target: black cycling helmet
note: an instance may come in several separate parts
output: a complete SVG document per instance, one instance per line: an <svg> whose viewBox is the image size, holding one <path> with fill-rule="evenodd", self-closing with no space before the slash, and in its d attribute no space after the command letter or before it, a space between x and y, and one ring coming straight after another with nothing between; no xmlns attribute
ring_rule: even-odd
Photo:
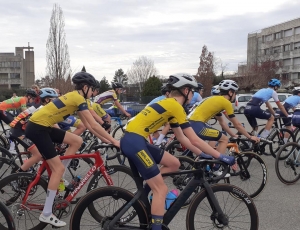
<svg viewBox="0 0 300 230"><path fill-rule="evenodd" d="M168 92L170 92L170 91L167 86L162 86L161 89L161 94L164 95Z"/></svg>
<svg viewBox="0 0 300 230"><path fill-rule="evenodd" d="M35 90L31 89L27 89L29 90L26 90L26 96L28 96L28 95L35 98L36 97L38 96Z"/></svg>
<svg viewBox="0 0 300 230"><path fill-rule="evenodd" d="M294 87L293 91L293 95L298 95L300 92L300 87Z"/></svg>
<svg viewBox="0 0 300 230"><path fill-rule="evenodd" d="M78 84L79 84L83 83L93 87L96 87L97 83L95 77L90 74L86 72L81 72L83 71L76 73L72 78L72 82L77 85Z"/></svg>
<svg viewBox="0 0 300 230"><path fill-rule="evenodd" d="M204 87L201 83L197 83L198 85L197 90L200 90L204 88Z"/></svg>
<svg viewBox="0 0 300 230"><path fill-rule="evenodd" d="M111 84L113 89L122 88L123 88L123 85L121 83L117 82L112 82Z"/></svg>

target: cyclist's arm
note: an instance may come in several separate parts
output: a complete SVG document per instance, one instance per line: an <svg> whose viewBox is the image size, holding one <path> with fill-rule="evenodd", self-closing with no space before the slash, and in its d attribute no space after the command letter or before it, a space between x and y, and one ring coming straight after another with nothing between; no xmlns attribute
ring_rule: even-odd
<svg viewBox="0 0 300 230"><path fill-rule="evenodd" d="M102 125L104 122L101 117L99 117L95 111L91 109L89 110L92 115L96 121L100 123Z"/></svg>
<svg viewBox="0 0 300 230"><path fill-rule="evenodd" d="M275 112L272 107L270 103L270 102L267 101L265 102L266 106L272 115L275 115Z"/></svg>
<svg viewBox="0 0 300 230"><path fill-rule="evenodd" d="M228 125L225 120L222 116L215 116L215 117L218 121L220 125L223 129L224 131L228 133L231 137L235 137L236 135ZM229 118L227 115L228 119L229 119Z"/></svg>
<svg viewBox="0 0 300 230"><path fill-rule="evenodd" d="M107 140L113 144L118 147L120 146L119 141L116 140L105 131L100 124L97 123L88 110L82 110L84 111L79 111L77 112L79 116L86 128L92 132L95 135L102 140L103 140L103 138Z"/></svg>
<svg viewBox="0 0 300 230"><path fill-rule="evenodd" d="M260 140L257 137L253 136L250 135L238 120L236 117L231 117L230 120L233 124L236 129L243 135L249 139L256 141Z"/></svg>
<svg viewBox="0 0 300 230"><path fill-rule="evenodd" d="M286 117L289 115L282 104L281 105L280 101L276 102L276 103L278 107L281 111Z"/></svg>
<svg viewBox="0 0 300 230"><path fill-rule="evenodd" d="M190 127L188 127L184 129L183 128L183 132L192 145L197 147L199 149L205 153L210 155L215 158L219 158L221 154L213 148L206 142L197 136L193 129ZM199 155L197 152L193 152L198 155ZM174 133L176 136L177 139L177 136L175 132ZM187 148L191 150L191 149L186 146Z"/></svg>
<svg viewBox="0 0 300 230"><path fill-rule="evenodd" d="M131 117L131 115L127 112L125 110L122 106L119 101L116 100L114 103L116 107L117 106L119 110L123 113L128 117Z"/></svg>

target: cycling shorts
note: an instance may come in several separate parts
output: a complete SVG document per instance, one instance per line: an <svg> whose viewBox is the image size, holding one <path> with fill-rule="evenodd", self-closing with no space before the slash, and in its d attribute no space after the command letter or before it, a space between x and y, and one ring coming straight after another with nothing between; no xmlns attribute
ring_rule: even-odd
<svg viewBox="0 0 300 230"><path fill-rule="evenodd" d="M295 110L292 118L292 124L296 127L300 128L300 110Z"/></svg>
<svg viewBox="0 0 300 230"><path fill-rule="evenodd" d="M53 144L54 143L52 142L62 144L65 136L66 131L52 127L48 127L33 123L33 122L29 121L26 127L25 134L25 136L31 140L36 146L41 154L45 160L48 160L53 158L57 156L57 154Z"/></svg>
<svg viewBox="0 0 300 230"><path fill-rule="evenodd" d="M16 142L22 145L24 149L30 150L35 147L34 143L29 139L25 137L25 132L21 127L19 128L12 128L10 129L10 133L11 139L18 141Z"/></svg>
<svg viewBox="0 0 300 230"><path fill-rule="evenodd" d="M9 125L14 119L14 116L9 112L4 110L0 110L0 120L4 121L5 123Z"/></svg>
<svg viewBox="0 0 300 230"><path fill-rule="evenodd" d="M190 121L190 124L193 129L197 135L199 137L204 140L211 141L217 141L221 138L222 134L223 133L218 130L213 128L207 124L203 122L199 121Z"/></svg>
<svg viewBox="0 0 300 230"><path fill-rule="evenodd" d="M145 180L151 179L160 173L160 171L157 165L160 163L164 153L164 150L160 149L160 148L153 145L149 144L143 136L134 133L126 132L120 141L120 147L123 153L128 159L132 161L143 178Z"/></svg>
<svg viewBox="0 0 300 230"><path fill-rule="evenodd" d="M268 112L261 109L260 106L256 105L252 105L248 103L246 106L244 113L248 121L252 128L257 127L257 123L256 118L267 120L269 120L272 115L272 114Z"/></svg>
<svg viewBox="0 0 300 230"><path fill-rule="evenodd" d="M81 120L76 118L75 116L70 116L63 121L64 122L59 122L58 125L60 128L61 129L65 131L70 131L71 127L73 127L77 128L78 126L81 122Z"/></svg>

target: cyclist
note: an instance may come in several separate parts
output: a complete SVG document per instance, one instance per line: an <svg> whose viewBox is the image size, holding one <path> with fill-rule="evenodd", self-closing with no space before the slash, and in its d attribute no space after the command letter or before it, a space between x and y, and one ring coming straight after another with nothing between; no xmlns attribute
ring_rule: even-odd
<svg viewBox="0 0 300 230"><path fill-rule="evenodd" d="M48 185L47 195L44 208L39 218L39 220L58 227L65 226L65 222L58 220L58 218L52 214L52 207L59 183L66 168L71 161L70 159L61 161L55 150L53 143L65 143L69 145L66 151L65 155L75 154L82 143L82 138L70 132L66 132L60 129L53 128L53 125L64 120L67 117L77 111L77 114L84 124L86 128L90 130L95 135L100 138L102 136L118 147L119 146L119 142L110 136L94 119L88 109L90 105L85 100L90 98L96 86L96 80L91 74L84 72L78 72L73 76L72 81L75 85L75 90L59 97L43 107L32 115L28 123L25 131L26 137L30 139L37 147L39 151L48 164L52 172Z"/></svg>
<svg viewBox="0 0 300 230"><path fill-rule="evenodd" d="M202 97L204 90L204 88L202 84L201 83L197 83L198 85L198 87L197 87L195 92L194 93L192 98L191 101L187 107L190 108L194 107L192 106L196 104L197 104L202 101Z"/></svg>
<svg viewBox="0 0 300 230"><path fill-rule="evenodd" d="M215 95L220 95L220 92L219 85L214 85L216 86L213 86L211 90L211 94L212 96Z"/></svg>
<svg viewBox="0 0 300 230"><path fill-rule="evenodd" d="M231 165L235 163L234 157L224 156L212 148L204 141L199 138L190 126L185 113L183 106L191 100L193 93L193 89L197 87L196 81L189 74L176 74L170 76L167 84L171 91L169 97L146 107L137 115L128 122L124 136L121 139L121 150L135 165L143 178L147 183L144 190L148 194L152 189L153 195L151 211L152 217L152 230L161 230L161 225L164 213L165 200L168 189L163 180L161 173L171 172L178 170L180 164L177 158L157 147L150 144L146 141L147 136L154 132L166 122L169 122L179 142L198 155L201 155L201 150ZM164 165L159 169L157 164Z"/></svg>
<svg viewBox="0 0 300 230"><path fill-rule="evenodd" d="M37 148L32 142L32 141L25 137L25 129L28 117L36 111L39 110L34 106L32 106L27 109L18 115L10 124L11 129L10 130L11 136L15 137L20 139L20 144L26 149L32 153L32 156L15 172L25 172L33 165L41 160L41 155ZM43 88L39 91L39 95L42 105L40 108L47 104L53 99L58 97L58 96L55 90L51 88Z"/></svg>
<svg viewBox="0 0 300 230"><path fill-rule="evenodd" d="M112 90L109 90L103 93L102 93L95 98L94 102L98 103L98 104L102 105L110 101L113 101L114 103L122 113L124 113L127 117L131 117L131 114L127 112L117 100L118 100L117 95L121 94L123 91L123 85L120 83L116 82L112 82ZM109 124L111 122L110 117L108 117Z"/></svg>
<svg viewBox="0 0 300 230"><path fill-rule="evenodd" d="M258 127L257 124L256 118L263 119L267 120L264 131L261 133L261 137L266 138L269 134L275 118L275 113L272 107L268 101L271 98L273 98L281 112L285 115L284 116L288 117L288 113L280 102L276 91L280 88L281 84L280 80L276 79L271 79L268 83L269 88L265 88L261 89L254 94L251 99L247 104L244 113L249 123L253 130L253 134L256 135ZM260 107L264 102L269 110L269 112L265 111L260 108Z"/></svg>
<svg viewBox="0 0 300 230"><path fill-rule="evenodd" d="M154 144L158 146L163 142L164 142L164 138L165 136L168 132L170 128L170 127L169 123L166 123L163 128L161 132L157 131L153 132L152 136L153 142ZM167 86L162 86L161 89L161 93L162 95L154 99L147 104L147 106L148 106L159 101L163 99L168 98L170 91Z"/></svg>
<svg viewBox="0 0 300 230"><path fill-rule="evenodd" d="M300 87L294 87L293 91L293 95L287 98L282 104L286 112L288 113L290 109L295 110L296 106L300 104ZM278 109L277 108L276 113L279 114L282 118L282 120L286 128L292 131L292 125L291 127L292 121L292 115L287 116L289 117L283 117L284 116L286 115ZM284 135L284 142L286 143L289 137L289 133L286 132Z"/></svg>
<svg viewBox="0 0 300 230"><path fill-rule="evenodd" d="M232 80L222 80L219 84L220 95L212 96L205 99L191 112L188 116L191 126L200 138L204 140L213 141L218 141L217 151L221 153L225 153L228 142L228 137L218 130L208 125L207 123L211 118L216 117L216 118L223 129L231 136L236 136L231 130L228 126L225 121L222 117L222 111L225 111L229 119L233 124L238 131L245 136L250 139L257 141L259 140L258 138L250 135L248 133L242 125L235 116L233 108L231 102L234 101L238 87L237 83Z"/></svg>

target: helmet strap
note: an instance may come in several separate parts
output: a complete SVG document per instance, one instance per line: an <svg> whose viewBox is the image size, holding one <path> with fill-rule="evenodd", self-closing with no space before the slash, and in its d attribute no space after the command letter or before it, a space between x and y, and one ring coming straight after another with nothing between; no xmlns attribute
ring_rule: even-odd
<svg viewBox="0 0 300 230"><path fill-rule="evenodd" d="M89 86L87 85L88 88L87 89L85 93L83 89L83 87L81 90L85 99L87 99L87 95L91 86Z"/></svg>
<svg viewBox="0 0 300 230"><path fill-rule="evenodd" d="M185 94L179 89L181 88L177 88L177 90L184 98L185 99L183 103L183 107L187 102L188 100L188 96L191 90L192 89L189 89L187 95L183 95Z"/></svg>

